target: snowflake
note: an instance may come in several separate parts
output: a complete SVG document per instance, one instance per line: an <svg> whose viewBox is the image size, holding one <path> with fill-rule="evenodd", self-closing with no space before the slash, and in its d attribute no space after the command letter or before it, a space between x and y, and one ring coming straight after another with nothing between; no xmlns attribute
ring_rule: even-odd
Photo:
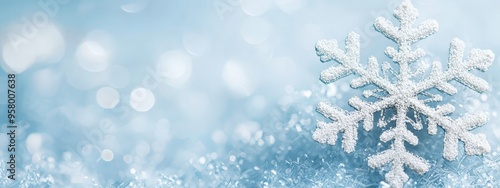
<svg viewBox="0 0 500 188"><path fill-rule="evenodd" d="M477 69L484 72L493 63L494 55L490 50L471 49L470 56L464 59L465 43L459 39L453 39L450 46L447 70L441 70L441 62L433 62L429 72L424 65L417 70L412 70L411 64L416 62L425 55L424 49L412 49L412 44L424 39L438 31L438 23L434 20L427 20L415 28L411 26L418 17L418 12L409 0L405 0L395 9L394 16L400 23L399 28L383 17L376 18L374 25L375 29L393 41L398 45L398 49L387 47L385 53L400 69L396 72L387 61L380 66L375 57L369 57L367 68L360 64L360 44L359 35L353 32L348 33L345 44L346 51L339 48L336 40L323 40L318 42L316 46L317 54L322 62L336 60L339 64L321 72L320 78L326 85L349 75L354 74L359 77L351 81L351 87L355 89L372 84L377 89L367 89L362 93L365 98L373 98L373 102L364 101L358 97L354 97L349 100L349 105L353 107L356 111L348 112L326 102L319 103L317 107L318 112L334 122L329 123L319 121L312 138L318 142L334 145L337 139L337 133L343 133L342 148L349 153L354 151L357 140L358 123L363 120L363 127L365 131L370 131L374 125L374 119L377 112L382 117L376 125L382 129L390 123L395 122L390 129L384 129L380 137L381 142L393 141L391 147L368 158L368 165L372 168L378 168L390 164L391 168L385 176L386 180L394 187L402 187L409 177L404 171L405 166L420 174L427 172L430 166L428 161L412 153L405 148L405 142L414 145L418 145L419 139L407 126L411 126L418 131L424 128L422 122L426 121L428 132L431 136L437 134L437 125L445 131L443 157L450 161L456 159L458 154L458 142L463 141L467 155L481 155L490 151L490 147L484 135L470 133L471 130L486 123L488 118L485 113L466 114L463 118L453 119L449 116L456 109L450 104L438 105L434 107L430 105L443 101L443 97L438 94L432 94L430 90L435 89L450 95L457 93L457 89L448 82L454 80L478 92L483 92L489 89L488 83L482 79L473 75L469 72ZM421 79L426 70L428 73L425 78ZM393 75L394 79L389 79L389 73ZM386 112L393 109L393 115ZM385 119L384 115L391 116Z"/></svg>

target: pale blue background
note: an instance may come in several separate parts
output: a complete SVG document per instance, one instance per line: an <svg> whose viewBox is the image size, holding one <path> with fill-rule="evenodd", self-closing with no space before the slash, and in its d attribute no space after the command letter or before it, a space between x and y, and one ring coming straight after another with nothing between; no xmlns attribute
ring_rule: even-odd
<svg viewBox="0 0 500 188"><path fill-rule="evenodd" d="M319 39L336 39L342 42L348 32L356 30L362 37L362 60L372 55L384 60L383 49L392 43L374 31L371 24L377 16L390 16L397 1L257 0L205 0L191 1L169 0L84 1L70 0L67 4L61 5L55 15L49 19L50 26L40 27L40 34L28 39L28 45L19 52L34 58L31 65L18 75L18 120L23 128L18 136L19 150L19 181L0 180L0 185L16 187L20 185L86 187L97 185L115 187L137 186L238 187L300 187L345 185L352 186L381 186L384 173L378 170L370 170L364 157L372 155L380 132L371 132L358 143L358 151L353 154L344 154L338 146L322 146L311 139L316 120L322 118L312 110L319 101L329 100L342 107L347 107L347 99L360 93L347 87L348 78L328 88L318 81L319 72L331 65L320 63L313 46ZM495 152L484 158L497 162L489 166L480 157L467 157L464 162L444 162L441 157L442 136L423 136L420 148L415 148L436 167L422 177L410 172L412 179L408 185L484 185L497 182L500 174L498 160L500 133L500 119L494 114L499 108L500 90L498 57L488 72L478 75L490 82L492 89L481 96L460 86L460 93L452 97L457 107L457 115L470 111L482 110L490 112L490 122L474 132L486 134ZM431 18L440 22L440 31L417 45L428 52L427 60L446 61L449 43L453 37L461 38L470 47L490 50L500 55L500 14L497 9L500 2L491 0L469 1L463 0L453 1L421 0L414 3L421 13L420 21ZM153 107L146 112L138 112L128 104L131 91L144 85L143 79L151 75L151 71L171 71L156 67L164 53L178 55L179 66L188 70L180 77L161 83L151 91L155 99ZM19 24L23 24L23 17L31 21L35 14L43 10L37 1L12 1L2 0L0 10L0 45L3 57L0 62L4 71L11 71L4 65L18 61L6 60L5 50L10 44L9 33L21 34ZM86 41L97 42L108 57L102 71L90 72L80 65L79 46ZM103 87L111 87L120 93L120 102L112 109L102 109L96 99L97 91ZM102 159L102 151L106 149L113 152L113 158L109 162ZM2 91L0 98L6 99L4 92L6 84L0 84ZM3 124L7 108L0 108ZM5 83L6 73L2 70L0 82ZM435 147L423 145L433 143L432 138L438 142ZM4 146L7 138L2 135L0 142ZM6 151L2 150L0 155L4 160ZM0 105L6 105L6 100L0 100ZM167 66L176 62L166 61Z"/></svg>

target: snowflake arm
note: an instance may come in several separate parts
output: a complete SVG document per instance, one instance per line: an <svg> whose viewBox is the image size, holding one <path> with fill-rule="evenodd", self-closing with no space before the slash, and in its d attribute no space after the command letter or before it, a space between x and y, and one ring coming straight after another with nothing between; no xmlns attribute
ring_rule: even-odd
<svg viewBox="0 0 500 188"><path fill-rule="evenodd" d="M419 48L414 51L409 51L410 45L416 42L424 39L437 32L439 27L437 21L433 20L428 20L422 23L416 28L411 28L411 24L418 18L418 11L413 7L409 1L404 1L395 11L394 15L400 23L400 28L394 26L392 22L382 17L376 18L374 25L375 29L391 40L398 44L401 50L399 51L392 47L387 47L385 52L394 62L403 63L410 63L424 56L425 54L424 50Z"/></svg>
<svg viewBox="0 0 500 188"><path fill-rule="evenodd" d="M392 148L368 158L368 163L371 168L378 168L390 163L392 163L391 170L386 175L386 180L396 187L402 187L409 177L404 171L404 166L406 166L420 174L422 174L428 171L430 167L427 161L409 152L405 149L404 142L407 142L412 145L418 145L418 138L406 128L406 123L408 108L405 104L398 104L396 107L396 127L392 128L388 131L384 131L380 137L383 142L393 140Z"/></svg>
<svg viewBox="0 0 500 188"><path fill-rule="evenodd" d="M379 67L377 60L373 57L369 59L368 67L366 69L359 63L360 49L360 42L359 35L351 31L348 35L345 43L346 51L344 51L339 48L336 40L321 40L316 45L316 52L322 62L327 62L333 60L337 61L340 65L331 67L321 72L320 80L327 84L352 74L358 74L360 77L351 81L351 87L356 88L372 83L378 86L378 87L386 89L390 93L395 92L395 87L388 81L380 77L378 73Z"/></svg>
<svg viewBox="0 0 500 188"><path fill-rule="evenodd" d="M364 124L363 126L366 131L372 130L373 125L373 113L389 107L395 103L396 97L391 97L372 103L363 102L359 97L354 97L349 100L349 104L358 110L349 113L339 108L324 102L319 103L317 109L319 113L335 122L332 123L318 122L318 126L316 130L313 134L313 139L321 143L327 143L331 145L335 145L338 133L343 132L342 146L345 151L349 153L355 150L355 147L357 139L358 122L363 120Z"/></svg>
<svg viewBox="0 0 500 188"><path fill-rule="evenodd" d="M484 80L470 73L469 72L475 69L485 72L493 62L495 56L491 50L472 49L469 57L463 61L465 45L463 41L456 38L452 40L450 47L450 52L448 65L448 69L445 73L441 71L441 64L438 62L434 62L431 71L431 76L416 85L418 85L413 92L416 94L435 87L441 91L452 95L456 93L457 89L447 82L452 80L456 80L466 86L478 92L483 92L489 89L489 84Z"/></svg>
<svg viewBox="0 0 500 188"><path fill-rule="evenodd" d="M433 109L424 104L420 101L415 99L411 99L410 102L413 108L428 117L429 121L429 134L436 134L436 125L440 126L446 131L445 135L443 157L448 160L454 160L458 155L458 140L464 142L467 155L478 155L487 153L492 149L486 139L485 135L481 134L475 135L469 132L471 130L486 123L488 119L484 113L470 114L456 120L452 120L445 115L449 114L455 109L447 105Z"/></svg>

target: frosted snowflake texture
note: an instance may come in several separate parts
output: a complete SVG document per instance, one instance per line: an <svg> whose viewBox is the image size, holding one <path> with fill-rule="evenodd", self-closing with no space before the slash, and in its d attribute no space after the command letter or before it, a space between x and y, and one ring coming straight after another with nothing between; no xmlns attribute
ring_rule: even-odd
<svg viewBox="0 0 500 188"><path fill-rule="evenodd" d="M485 72L494 60L494 54L489 50L472 49L468 57L464 59L465 43L456 38L451 41L447 69L443 70L440 62L433 62L427 77L419 79L426 70L412 70L411 64L418 63L420 58L424 57L425 53L423 49L412 49L412 45L430 36L438 31L438 23L434 20L428 20L421 23L416 28L412 27L418 16L418 11L412 4L410 0L405 0L394 10L394 16L400 23L399 27L395 26L392 22L382 17L376 19L374 25L375 29L397 44L398 48L386 47L385 54L399 67L399 71L394 71L391 64L384 62L381 67L376 57L369 57L367 68L360 63L360 36L354 32L348 33L345 45L345 50L341 49L335 40L322 40L317 43L316 50L321 62L337 61L339 65L333 66L321 72L320 78L326 85L352 74L358 76L350 84L354 90L368 85L374 85L377 89L368 89L363 92L363 96L367 99L375 99L374 102L367 102L358 97L351 98L348 103L356 110L349 112L322 101L317 107L317 111L332 122L319 121L312 138L318 142L334 145L337 140L337 135L342 132L342 148L349 153L354 151L357 143L358 126L362 120L362 126L365 131L371 131L375 124L383 130L379 141L386 142L392 141L389 149L373 155L368 158L368 165L372 168L381 168L389 164L390 170L385 175L386 181L393 187L401 187L408 181L409 177L405 172L405 166L419 174L423 174L430 170L430 165L428 161L407 150L406 143L415 146L419 144L419 139L411 130L421 131L426 126L429 135L437 135L439 125L445 132L443 156L447 161L455 160L459 153L458 145L460 141L464 143L466 155L481 155L489 152L491 148L484 135L471 133L470 131L486 123L488 119L485 113L479 112L454 119L449 116L454 112L455 107L449 103L445 104L434 105L443 101L443 95L434 94L429 90L436 89L442 93L453 95L457 93L457 89L449 82L454 80L478 92L483 92L489 90L489 84L484 80L474 75L470 71L477 70ZM391 74L396 79L390 79Z"/></svg>

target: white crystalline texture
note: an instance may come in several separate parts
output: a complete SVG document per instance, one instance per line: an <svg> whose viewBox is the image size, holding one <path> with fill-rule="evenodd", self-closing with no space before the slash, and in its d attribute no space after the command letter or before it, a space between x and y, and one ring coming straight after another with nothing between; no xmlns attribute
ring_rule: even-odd
<svg viewBox="0 0 500 188"><path fill-rule="evenodd" d="M494 54L489 50L472 49L468 57L464 58L465 43L458 38L451 41L447 70L442 70L441 62L434 62L430 68L430 76L421 80L415 81L414 74L409 65L419 60L425 53L423 49L412 49L412 44L424 39L438 31L438 23L434 20L425 21L415 28L412 27L418 16L418 12L409 0L404 0L396 9L394 13L395 18L401 23L396 27L392 22L384 18L377 18L374 24L375 29L396 43L398 47L387 47L385 53L399 67L399 71L395 71L396 81L387 80L386 70L392 69L387 63L380 67L376 57L370 57L365 68L360 62L360 40L359 35L353 32L348 34L345 43L345 50L341 49L335 40L323 40L318 42L316 46L317 54L322 62L335 61L339 64L321 72L320 80L327 84L331 83L352 74L357 76L351 83L351 87L355 89L371 84L379 88L375 90L370 90L363 93L365 97L379 96L377 102L366 102L357 96L349 99L349 103L356 111L349 112L322 101L317 108L318 113L333 121L329 123L319 121L312 138L318 142L335 145L338 133L342 133L342 147L347 152L354 152L357 141L358 124L362 121L364 130L369 132L374 126L374 113L390 108L395 110L393 117L379 123L379 127L386 128L380 137L380 141L387 142L391 141L391 148L368 158L368 165L372 168L378 168L390 164L391 169L386 175L386 180L394 187L402 187L409 178L404 171L405 166L420 174L427 172L431 166L427 161L406 150L404 142L414 145L418 145L419 141L417 136L406 127L410 124L416 130L421 130L423 127L420 121L407 116L408 112L412 110L419 115L425 116L429 135L437 134L437 126L441 127L445 132L443 157L448 160L456 160L458 153L458 142L463 141L467 155L481 155L490 151L491 149L484 135L470 133L469 131L486 123L488 117L483 113L469 114L456 120L448 116L456 110L452 104L445 104L434 107L429 106L428 102L441 102L443 97L438 95L428 95L429 99L419 99L417 95L426 95L428 90L435 88L444 93L452 95L457 93L457 89L448 82L454 80L478 92L483 92L489 90L489 83L469 72L475 70L486 71L494 59ZM383 126L392 121L396 123L392 126ZM384 91L385 95L377 94ZM379 73L382 68L383 76Z"/></svg>

